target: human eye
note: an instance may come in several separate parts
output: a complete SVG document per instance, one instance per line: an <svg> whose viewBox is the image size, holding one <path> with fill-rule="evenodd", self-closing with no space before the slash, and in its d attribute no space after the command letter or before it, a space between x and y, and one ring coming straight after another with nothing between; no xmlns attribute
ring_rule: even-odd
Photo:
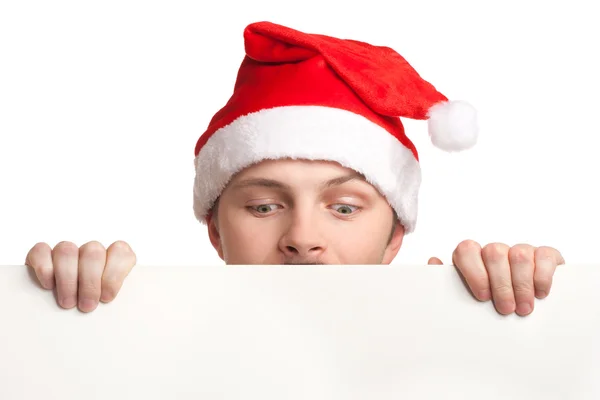
<svg viewBox="0 0 600 400"><path fill-rule="evenodd" d="M278 204L259 204L261 205L253 206L249 206L248 208L255 212L259 214L267 214L275 210L280 207Z"/></svg>
<svg viewBox="0 0 600 400"><path fill-rule="evenodd" d="M350 215L357 211L359 207L346 204L333 204L335 205L330 206L340 214L346 215Z"/></svg>

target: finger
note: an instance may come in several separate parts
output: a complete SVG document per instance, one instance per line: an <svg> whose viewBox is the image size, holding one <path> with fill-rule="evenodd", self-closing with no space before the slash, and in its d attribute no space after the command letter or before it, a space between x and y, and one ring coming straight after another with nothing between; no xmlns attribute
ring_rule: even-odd
<svg viewBox="0 0 600 400"><path fill-rule="evenodd" d="M516 313L522 316L530 314L533 310L534 306L534 272L535 268L534 257L535 248L531 245L516 245L509 249L508 255L515 301L516 303Z"/></svg>
<svg viewBox="0 0 600 400"><path fill-rule="evenodd" d="M481 256L481 246L475 241L468 240L460 243L453 253L453 262L465 280L469 288L477 299L481 301L486 301L490 299L491 295L488 275Z"/></svg>
<svg viewBox="0 0 600 400"><path fill-rule="evenodd" d="M534 254L535 266L534 278L533 278L535 290L535 296L540 299L547 297L550 292L553 280L553 276L558 265L563 265L565 261L561 254L556 249L544 246L543 246L536 249Z"/></svg>
<svg viewBox="0 0 600 400"><path fill-rule="evenodd" d="M52 259L52 248L46 243L38 243L32 247L28 253L26 259L25 264L33 269L38 280L42 287L50 290L54 288L55 281L54 278L54 273Z"/></svg>
<svg viewBox="0 0 600 400"><path fill-rule="evenodd" d="M55 246L52 252L52 257L59 305L64 308L69 309L77 306L77 288L78 284L77 280L78 270L78 254L79 250L77 246L70 242L61 242Z"/></svg>
<svg viewBox="0 0 600 400"><path fill-rule="evenodd" d="M92 312L98 305L101 294L101 289L102 277L106 262L106 250L102 244L96 241L92 241L82 246L79 251L79 256L78 271L79 275L78 282L78 306L81 311L86 312Z"/></svg>
<svg viewBox="0 0 600 400"><path fill-rule="evenodd" d="M106 264L102 278L102 291L100 300L103 302L110 302L116 297L122 286L125 279L129 274L137 262L135 254L131 248L126 242L120 241L116 241L107 249L107 259Z"/></svg>
<svg viewBox="0 0 600 400"><path fill-rule="evenodd" d="M431 257L428 261L428 265L443 265L443 263L439 258L435 257Z"/></svg>
<svg viewBox="0 0 600 400"><path fill-rule="evenodd" d="M515 303L510 266L508 256L509 246L501 243L492 243L484 247L482 251L482 255L489 278L492 292L492 297L496 308L499 313L504 315L509 314L515 311Z"/></svg>

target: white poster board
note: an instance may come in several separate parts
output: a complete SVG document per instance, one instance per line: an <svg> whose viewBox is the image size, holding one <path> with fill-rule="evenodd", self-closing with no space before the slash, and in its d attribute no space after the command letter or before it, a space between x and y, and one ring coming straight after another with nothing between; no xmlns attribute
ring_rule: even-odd
<svg viewBox="0 0 600 400"><path fill-rule="evenodd" d="M472 298L453 267L444 266L178 267L135 267L116 300L89 314L59 308L52 292L37 287L25 266L0 266L0 400L41 399L48 400L95 399L345 399L570 399L600 399L600 268L592 266L560 266L549 297L536 303L533 313L527 317L497 315L491 302L481 303Z"/></svg>

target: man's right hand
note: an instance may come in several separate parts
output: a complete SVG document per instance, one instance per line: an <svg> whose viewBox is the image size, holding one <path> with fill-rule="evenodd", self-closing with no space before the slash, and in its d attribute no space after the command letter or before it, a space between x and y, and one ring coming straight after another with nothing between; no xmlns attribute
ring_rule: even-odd
<svg viewBox="0 0 600 400"><path fill-rule="evenodd" d="M126 242L116 241L106 249L99 242L93 241L87 243L79 248L72 242L61 242L52 249L47 243L38 243L32 247L27 255L25 264L33 269L38 280L43 288L51 290L56 288L59 305L67 310L77 306L82 312L89 312L95 310L100 301L106 303L112 301L120 290L125 279L137 262L136 256L131 248Z"/></svg>

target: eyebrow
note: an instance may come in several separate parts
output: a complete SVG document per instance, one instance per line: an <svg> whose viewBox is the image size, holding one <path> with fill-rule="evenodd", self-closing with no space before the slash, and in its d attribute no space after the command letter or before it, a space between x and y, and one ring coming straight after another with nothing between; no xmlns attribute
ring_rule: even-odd
<svg viewBox="0 0 600 400"><path fill-rule="evenodd" d="M289 189L289 186L279 181L270 179L262 178L249 178L239 182L234 185L234 188L238 189L250 187L260 187L282 189Z"/></svg>
<svg viewBox="0 0 600 400"><path fill-rule="evenodd" d="M260 187L285 190L289 190L290 186L280 181L263 178L248 178L234 184L234 188L239 189L250 187ZM366 181L365 177L359 173L352 173L331 179L322 183L320 186L322 190L338 186L353 180L357 180Z"/></svg>
<svg viewBox="0 0 600 400"><path fill-rule="evenodd" d="M357 173L353 173L335 178L332 179L327 181L322 184L322 189L326 189L341 185L347 182L354 180L366 181L365 177L361 174Z"/></svg>

